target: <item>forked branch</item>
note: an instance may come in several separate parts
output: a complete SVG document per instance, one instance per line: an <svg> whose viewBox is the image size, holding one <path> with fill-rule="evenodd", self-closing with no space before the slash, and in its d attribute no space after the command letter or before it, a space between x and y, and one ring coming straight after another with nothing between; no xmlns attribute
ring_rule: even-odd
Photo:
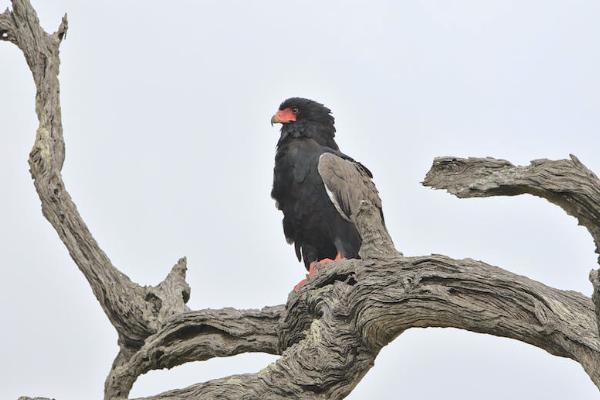
<svg viewBox="0 0 600 400"><path fill-rule="evenodd" d="M91 286L95 296L119 334L119 351L105 384L105 399L126 399L138 376L153 369L168 368L188 362L249 352L262 352L282 355L278 360L257 373L232 376L157 395L152 399L186 399L196 398L341 399L350 393L373 364L380 350L407 329L418 327L452 327L516 339L544 349L554 355L570 358L580 363L596 385L600 388L600 344L598 329L600 302L598 273L593 271L594 301L576 292L554 289L532 280L475 260L456 260L443 256L404 257L396 251L379 215L369 203L363 203L355 221L363 239L362 260L341 261L323 269L297 293L291 292L286 305L255 310L230 309L191 311L185 306L191 291L185 280L186 260L180 259L163 282L154 287L139 286L116 268L93 238L65 187L61 173L65 155L59 98L59 47L69 27L65 16L55 34L44 33L29 0L12 0L13 8L0 14L0 39L14 43L23 51L36 85L36 109L39 125L29 163L44 216L48 219ZM461 198L529 193L548 199L576 217L590 231L598 249L600 241L600 185L596 176L576 159L559 161L537 160L527 167L516 167L503 160L442 158L436 160L425 180L427 186L446 189Z"/></svg>

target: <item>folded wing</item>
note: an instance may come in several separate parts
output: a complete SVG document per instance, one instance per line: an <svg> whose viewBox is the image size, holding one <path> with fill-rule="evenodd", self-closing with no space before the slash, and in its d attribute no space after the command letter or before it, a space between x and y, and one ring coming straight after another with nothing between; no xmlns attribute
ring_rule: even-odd
<svg viewBox="0 0 600 400"><path fill-rule="evenodd" d="M328 196L341 216L348 221L353 222L353 217L357 214L363 200L368 201L379 209L383 220L382 207L381 201L369 170L361 164L351 159L342 157L332 153L325 153L320 156L318 166L318 171L323 181Z"/></svg>

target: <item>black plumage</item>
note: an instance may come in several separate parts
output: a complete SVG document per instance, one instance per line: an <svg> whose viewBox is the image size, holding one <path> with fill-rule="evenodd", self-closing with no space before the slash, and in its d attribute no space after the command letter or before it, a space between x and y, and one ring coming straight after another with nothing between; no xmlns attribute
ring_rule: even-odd
<svg viewBox="0 0 600 400"><path fill-rule="evenodd" d="M361 238L351 219L361 200L368 200L381 209L381 203L374 185L371 180L372 176L368 169L340 151L335 139L334 119L330 110L321 104L311 100L300 98L291 98L281 104L277 113L273 116L272 123L282 123L281 133L276 150L273 186L271 194L276 201L277 208L283 212L283 227L285 236L289 244L293 242L298 260L303 260L307 270L312 262L327 258L334 259L338 254L345 258L357 258L361 243Z"/></svg>

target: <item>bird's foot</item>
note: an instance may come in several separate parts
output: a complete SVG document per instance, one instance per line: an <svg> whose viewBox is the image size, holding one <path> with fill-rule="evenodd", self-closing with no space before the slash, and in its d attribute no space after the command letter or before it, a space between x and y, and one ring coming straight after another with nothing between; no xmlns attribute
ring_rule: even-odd
<svg viewBox="0 0 600 400"><path fill-rule="evenodd" d="M314 261L309 264L309 271L305 279L303 279L297 283L294 287L294 291L296 292L300 290L317 272L317 267L318 261Z"/></svg>
<svg viewBox="0 0 600 400"><path fill-rule="evenodd" d="M335 259L326 258L318 261L319 264L327 264L333 262L339 261L345 259L341 254L341 253L338 252L335 258ZM312 263L311 264L312 266Z"/></svg>
<svg viewBox="0 0 600 400"><path fill-rule="evenodd" d="M309 264L309 268L307 278L310 279L318 272L317 266L319 263L319 261L314 261Z"/></svg>
<svg viewBox="0 0 600 400"><path fill-rule="evenodd" d="M346 259L338 252L334 260L327 258L318 261L314 261L309 264L309 271L307 275L306 274L306 278L297 283L294 287L295 292L299 291L308 281L314 277L318 271L318 265L322 265L341 260Z"/></svg>
<svg viewBox="0 0 600 400"><path fill-rule="evenodd" d="M297 292L307 283L308 279L303 279L300 281L295 285L293 290L296 292Z"/></svg>

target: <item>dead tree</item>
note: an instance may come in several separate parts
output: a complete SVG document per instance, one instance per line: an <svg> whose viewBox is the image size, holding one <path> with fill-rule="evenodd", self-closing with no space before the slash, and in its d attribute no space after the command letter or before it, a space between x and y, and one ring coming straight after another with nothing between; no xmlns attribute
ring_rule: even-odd
<svg viewBox="0 0 600 400"><path fill-rule="evenodd" d="M258 373L231 376L156 395L149 399L219 398L224 399L341 399L349 394L373 364L381 348L412 327L451 327L516 339L579 362L596 386L600 388L600 340L599 336L600 280L597 270L589 275L595 291L591 299L577 292L554 289L536 281L472 259L455 260L441 255L405 257L395 250L371 204L363 203L354 219L363 238L362 259L337 262L324 269L298 292L290 293L286 304L257 310L190 310L186 305L191 291L185 280L186 259L179 260L158 286L140 286L115 267L93 238L65 187L61 174L65 153L59 97L59 47L68 30L66 15L55 33L47 34L40 26L36 13L28 0L12 0L12 7L0 15L0 38L21 48L36 84L36 112L40 123L28 162L45 218L52 224L117 332L119 350L105 383L104 399L126 399L137 377L151 370L169 368L185 363L247 352L263 352L281 356ZM578 219L590 232L600 253L600 180L573 155L570 160L537 160L524 167L491 158L437 158L424 180L426 186L445 190L461 198L530 194L547 199Z"/></svg>

